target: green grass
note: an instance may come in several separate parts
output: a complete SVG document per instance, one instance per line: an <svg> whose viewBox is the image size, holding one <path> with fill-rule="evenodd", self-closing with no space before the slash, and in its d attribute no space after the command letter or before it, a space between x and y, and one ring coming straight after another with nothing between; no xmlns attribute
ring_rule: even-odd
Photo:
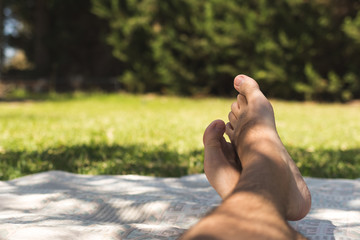
<svg viewBox="0 0 360 240"><path fill-rule="evenodd" d="M90 95L79 94L72 96L59 95L37 101L11 102L0 102L0 180L6 180L37 172L55 169L87 174L137 174L159 176L178 176L203 172L202 134L207 125L214 119L226 119L233 99L193 99L173 97L161 97L149 95L140 96L121 94L96 94ZM360 116L359 105L321 104L272 101L275 111L280 136L302 172L305 176L356 178L360 177Z"/></svg>

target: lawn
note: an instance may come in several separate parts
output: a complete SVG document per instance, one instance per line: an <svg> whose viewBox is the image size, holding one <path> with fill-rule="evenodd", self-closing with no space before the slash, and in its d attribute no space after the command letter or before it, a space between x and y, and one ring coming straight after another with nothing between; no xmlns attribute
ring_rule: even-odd
<svg viewBox="0 0 360 240"><path fill-rule="evenodd" d="M59 95L51 98L35 101L11 102L0 102L0 180L6 180L41 171L52 170L61 170L86 174L136 174L169 177L174 177L202 172L203 168L202 135L205 128L213 119L226 119L233 99L206 98L196 99L148 95L106 94L76 94L72 96ZM324 104L272 101L275 111L280 136L302 172L305 176L324 177L360 178L360 105Z"/></svg>

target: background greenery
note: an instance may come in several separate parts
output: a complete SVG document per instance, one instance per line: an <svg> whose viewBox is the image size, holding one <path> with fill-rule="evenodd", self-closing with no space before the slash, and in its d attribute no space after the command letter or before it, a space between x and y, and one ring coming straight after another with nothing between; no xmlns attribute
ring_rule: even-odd
<svg viewBox="0 0 360 240"><path fill-rule="evenodd" d="M206 126L214 119L226 119L233 99L224 99L214 98L194 99L174 97L161 97L153 95L113 95L96 94L90 95L76 94L74 95L54 95L48 100L40 99L22 102L0 102L0 180L6 180L37 172L58 169L77 173L96 174L140 174L167 177L173 177L203 172L203 156L202 135ZM359 104L344 105L272 101L275 110L279 134L304 176L360 178L360 126L357 121L360 119Z"/></svg>
<svg viewBox="0 0 360 240"><path fill-rule="evenodd" d="M83 76L84 85L94 82L95 86L110 89L118 88L133 92L153 92L169 94L192 95L214 94L219 95L230 95L232 91L232 78L239 73L245 73L257 79L267 95L275 98L327 101L348 101L360 97L360 2L352 0L277 0L227 0L177 0L171 1L149 0L1 0L8 11L6 17L16 19L22 24L17 33L5 36L6 44L23 49L33 68L19 71L9 66L7 76L30 76L34 78L42 77L47 80L53 89L69 89L72 76ZM114 80L120 85L113 85Z"/></svg>
<svg viewBox="0 0 360 240"><path fill-rule="evenodd" d="M0 179L10 179L35 172L56 169L80 173L103 174L142 174L160 176L175 176L203 172L202 134L205 128L215 118L226 118L232 100L208 96L235 97L232 82L235 75L244 73L256 78L267 97L291 100L308 100L304 103L273 101L280 134L303 174L309 176L358 178L360 172L359 105L355 100L360 98L360 1L356 0L226 0L35 0L0 0ZM100 90L123 92L118 94L78 94L75 90ZM2 52L10 47L17 49L17 54L5 62ZM346 105L309 103L309 99L319 102L350 102ZM46 94L32 100L29 90ZM153 93L144 95L129 95L124 92L139 93ZM193 96L187 99L175 96ZM58 94L64 90L68 94Z"/></svg>

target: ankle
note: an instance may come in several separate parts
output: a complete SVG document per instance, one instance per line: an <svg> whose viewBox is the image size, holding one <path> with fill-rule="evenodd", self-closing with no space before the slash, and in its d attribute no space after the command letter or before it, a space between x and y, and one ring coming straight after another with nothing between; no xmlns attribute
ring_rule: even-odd
<svg viewBox="0 0 360 240"><path fill-rule="evenodd" d="M290 185L291 179L289 166L282 160L278 161L274 161L264 158L262 155L261 158L255 158L247 164L243 165L243 170L240 179L233 192L233 194L243 192L250 192L262 196L274 205L278 210L280 214L285 216L286 212L286 208L288 200L290 189Z"/></svg>
<svg viewBox="0 0 360 240"><path fill-rule="evenodd" d="M238 155L241 161L243 168L254 167L259 168L263 171L269 172L264 166L268 166L269 169L276 168L272 170L282 171L287 170L288 164L287 164L289 156L286 150L279 139L280 138L267 137L269 138L264 138L258 141L255 140L243 145L237 148Z"/></svg>
<svg viewBox="0 0 360 240"><path fill-rule="evenodd" d="M272 214L275 218L275 216L279 219L286 219L286 202L281 198L277 196L272 192L260 187L256 187L254 186L238 186L231 195L230 195L224 200L227 204L235 206L232 209L236 207L239 208L239 203L241 203L241 212L245 211L252 212L261 212L261 214ZM249 206L252 206L252 209L246 209L247 204L244 203L249 203Z"/></svg>

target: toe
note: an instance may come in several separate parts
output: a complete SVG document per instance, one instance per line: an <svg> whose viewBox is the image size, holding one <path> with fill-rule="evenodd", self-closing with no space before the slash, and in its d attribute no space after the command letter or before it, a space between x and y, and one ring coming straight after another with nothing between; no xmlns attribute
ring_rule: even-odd
<svg viewBox="0 0 360 240"><path fill-rule="evenodd" d="M233 112L229 112L228 117L230 123L232 127L232 128L236 128L236 124L238 120L234 113Z"/></svg>
<svg viewBox="0 0 360 240"><path fill-rule="evenodd" d="M226 125L225 132L228 136L231 142L233 142L234 138L233 137L234 133L234 129L230 122L229 121Z"/></svg>
<svg viewBox="0 0 360 240"><path fill-rule="evenodd" d="M225 123L221 120L215 120L208 126L204 133L203 140L204 146L207 147L221 147L221 143L223 139L223 135L225 131Z"/></svg>
<svg viewBox="0 0 360 240"><path fill-rule="evenodd" d="M239 101L235 101L237 102L233 102L231 106L231 113L232 111L236 118L238 118L236 117L240 115L240 110Z"/></svg>
<svg viewBox="0 0 360 240"><path fill-rule="evenodd" d="M245 110L247 105L247 101L244 95L240 94L238 94L237 98L237 102L239 107L239 111L243 111ZM240 116L240 113L239 114Z"/></svg>
<svg viewBox="0 0 360 240"><path fill-rule="evenodd" d="M246 98L251 97L252 95L260 92L259 86L255 80L245 75L241 75L243 74L236 76L234 80L234 86L237 91Z"/></svg>

